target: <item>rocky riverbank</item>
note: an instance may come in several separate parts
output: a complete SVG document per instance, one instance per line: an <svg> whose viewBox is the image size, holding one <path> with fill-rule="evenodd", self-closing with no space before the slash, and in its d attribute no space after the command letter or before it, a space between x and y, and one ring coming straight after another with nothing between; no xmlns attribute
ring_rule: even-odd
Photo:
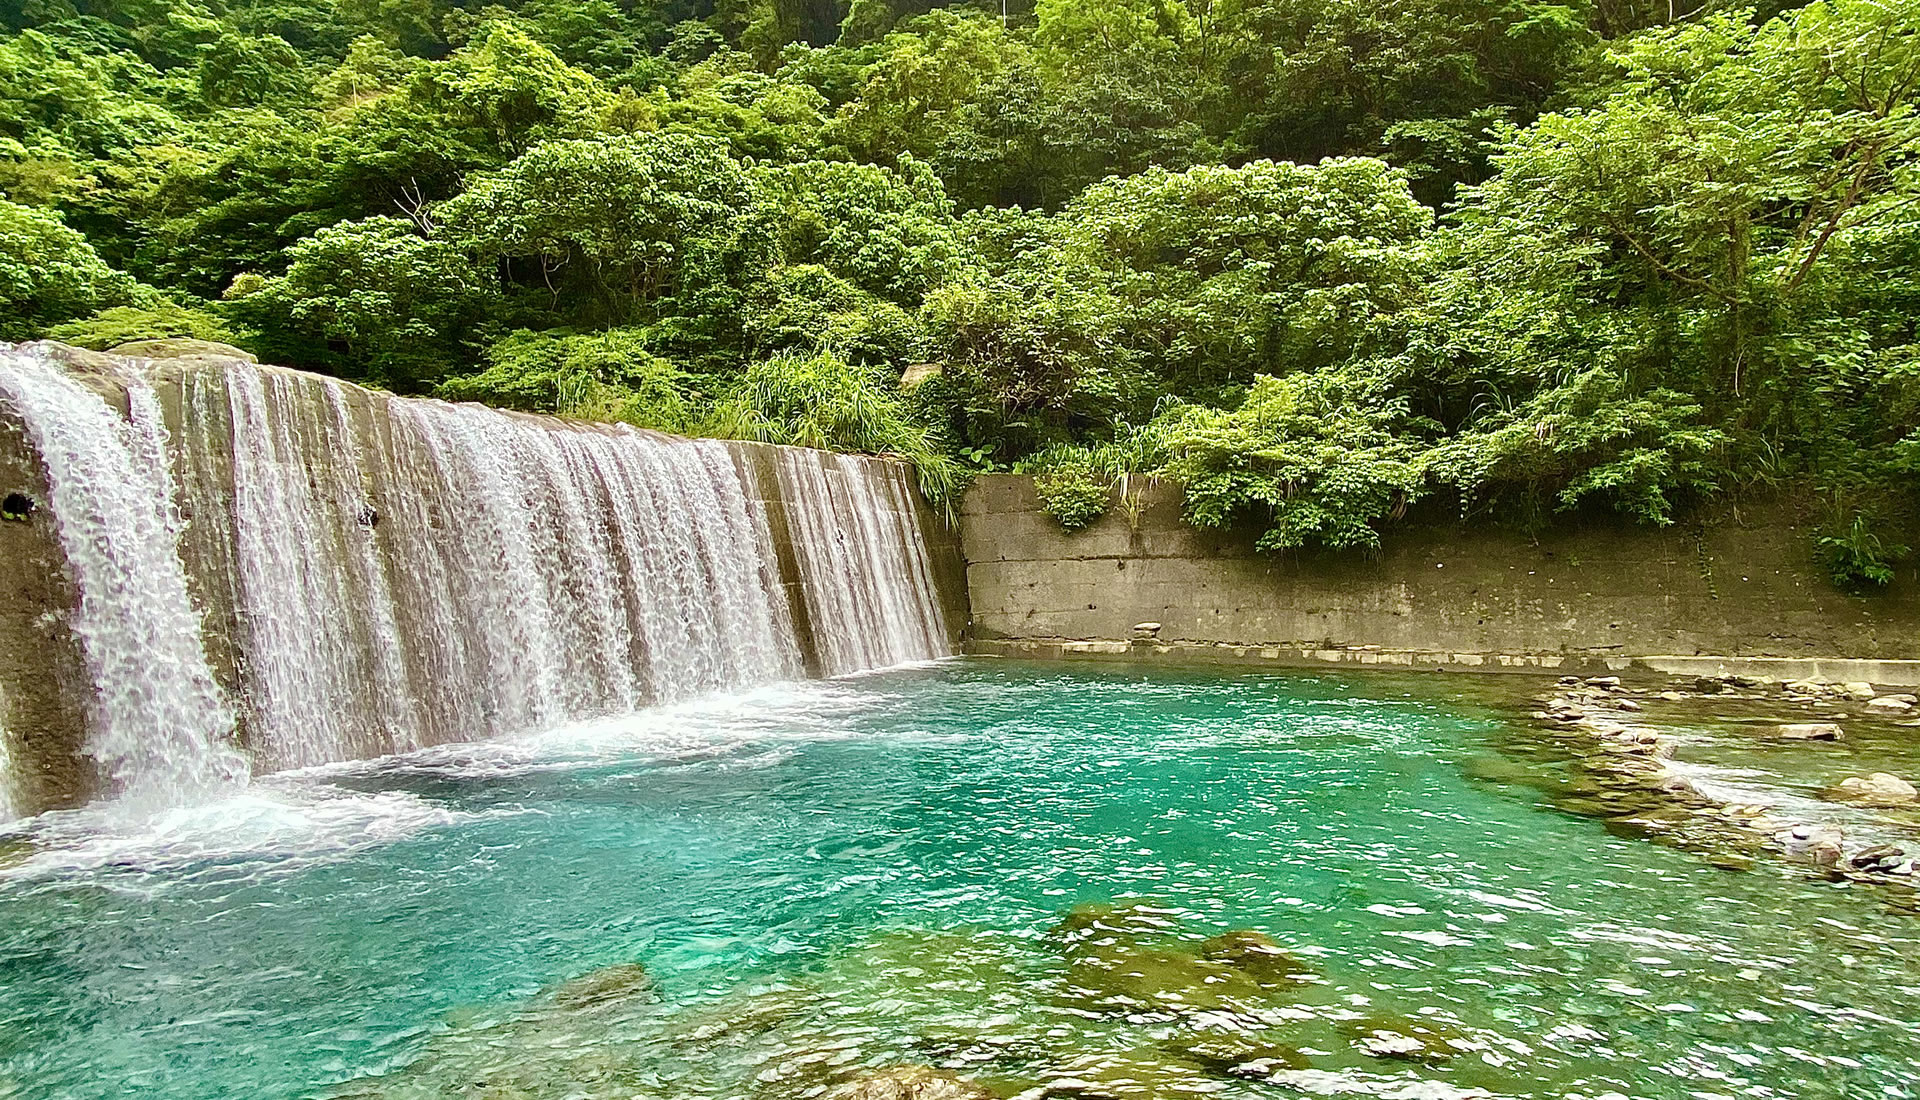
<svg viewBox="0 0 1920 1100"><path fill-rule="evenodd" d="M1904 906L1920 909L1920 791L1907 777L1920 775L1920 755L1907 746L1920 722L1920 701L1911 693L1877 691L1871 684L1803 680L1774 686L1735 677L1705 677L1659 684L1625 684L1617 677L1564 678L1538 698L1530 719L1569 763L1565 782L1545 785L1558 808L1603 819L1614 832L1640 835L1699 852L1719 866L1744 869L1769 855L1832 877L1889 888Z"/></svg>

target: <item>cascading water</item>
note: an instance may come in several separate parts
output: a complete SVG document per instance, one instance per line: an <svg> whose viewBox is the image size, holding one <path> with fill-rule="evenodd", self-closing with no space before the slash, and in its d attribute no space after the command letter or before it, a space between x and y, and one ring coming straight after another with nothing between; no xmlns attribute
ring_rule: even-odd
<svg viewBox="0 0 1920 1100"><path fill-rule="evenodd" d="M130 376L128 417L73 380L45 349L0 347L0 394L28 425L54 487L49 502L82 604L73 621L98 698L88 748L117 788L165 805L246 772L229 743L233 722L215 680L226 686L256 773L510 734L803 675L809 649L826 675L945 655L949 651L911 490L897 463L801 450L681 439L619 426L572 424L471 406L385 397L328 379L231 360L166 366L165 394ZM783 542L768 514L770 498L785 517Z"/></svg>
<svg viewBox="0 0 1920 1100"><path fill-rule="evenodd" d="M181 434L183 491L195 514L226 522L210 523L200 542L221 542L193 560L222 563L205 583L221 605L232 607L240 695L259 768L272 770L414 747L401 644L386 580L367 521L366 474L339 383L233 365L220 372L189 372L183 380L188 413Z"/></svg>
<svg viewBox="0 0 1920 1100"><path fill-rule="evenodd" d="M4 694L0 694L0 823L18 817L13 789L13 769L10 742L11 737L5 724L6 702Z"/></svg>
<svg viewBox="0 0 1920 1100"><path fill-rule="evenodd" d="M492 736L798 675L798 652L779 593L765 521L721 444L671 439L624 429L562 428L478 407L399 401L390 403L377 507L390 561L411 563L394 580L402 621L431 642L422 648L429 665L415 686L441 714L456 714L461 737Z"/></svg>
<svg viewBox="0 0 1920 1100"><path fill-rule="evenodd" d="M678 440L621 429L570 428L478 407L426 401L385 401L377 440L363 453L344 388L332 380L229 363L221 375L187 376L196 411L185 434L187 495L206 513L232 515L229 545L216 553L241 641L238 673L251 741L265 768L294 767L447 741L497 737L707 692L791 677L799 672L798 648L766 577L777 574L764 526L722 444Z"/></svg>
<svg viewBox="0 0 1920 1100"><path fill-rule="evenodd" d="M823 672L828 676L922 659L946 653L946 631L934 593L931 568L902 469L846 455L783 447L775 461L781 498L785 503Z"/></svg>
<svg viewBox="0 0 1920 1100"><path fill-rule="evenodd" d="M153 465L167 446L146 384L130 377L131 419L120 418L98 395L71 379L42 352L29 348L4 352L0 395L19 412L46 469L50 507L77 597L70 624L85 660L89 681L87 748L107 788L132 808L156 808L199 797L241 781L246 773L245 760L229 746L234 724L200 646L200 625L189 598L163 473Z"/></svg>

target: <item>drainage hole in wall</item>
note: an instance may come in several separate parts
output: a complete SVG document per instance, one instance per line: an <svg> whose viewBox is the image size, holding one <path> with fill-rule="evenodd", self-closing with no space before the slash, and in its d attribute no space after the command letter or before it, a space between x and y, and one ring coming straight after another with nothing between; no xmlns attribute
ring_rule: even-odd
<svg viewBox="0 0 1920 1100"><path fill-rule="evenodd" d="M26 520L35 510L38 504L31 496L18 492L10 492L0 502L0 518L11 520Z"/></svg>

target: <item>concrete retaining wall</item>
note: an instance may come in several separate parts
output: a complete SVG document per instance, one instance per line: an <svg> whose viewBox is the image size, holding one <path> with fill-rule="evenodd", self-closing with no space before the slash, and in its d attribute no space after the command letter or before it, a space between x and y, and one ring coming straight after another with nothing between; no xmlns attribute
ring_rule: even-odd
<svg viewBox="0 0 1920 1100"><path fill-rule="evenodd" d="M1061 643L1094 642L1131 654L1154 648L1126 644L1133 624L1159 621L1158 648L1188 652L1208 646L1274 651L1268 658L1397 665L1539 670L1624 666L1660 657L1920 660L1920 586L1908 569L1885 594L1855 598L1833 588L1812 560L1810 532L1782 513L1696 528L1642 529L1610 524L1555 532L1536 541L1516 533L1456 528L1392 533L1380 555L1255 554L1249 532L1199 531L1181 521L1178 487L1151 484L1139 496L1137 517L1117 507L1082 532L1067 532L1041 510L1029 480L1012 474L980 477L962 504L962 531L977 650L1100 655L1101 645L1062 648ZM1896 683L1909 674L1894 664L1881 670Z"/></svg>

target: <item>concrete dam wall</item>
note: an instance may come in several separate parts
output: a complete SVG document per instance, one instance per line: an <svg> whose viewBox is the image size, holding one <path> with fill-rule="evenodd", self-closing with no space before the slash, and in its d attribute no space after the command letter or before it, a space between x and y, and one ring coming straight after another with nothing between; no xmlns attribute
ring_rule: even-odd
<svg viewBox="0 0 1920 1100"><path fill-rule="evenodd" d="M991 474L978 480L962 504L962 530L977 651L1043 655L1141 653L1172 648L1191 658L1212 651L1269 660L1572 671L1643 664L1664 671L1710 673L1737 657L1744 668L1861 679L1910 684L1920 671L1896 663L1920 659L1920 591L1909 568L1883 595L1851 596L1832 587L1812 559L1810 532L1777 515L1748 522L1660 530L1609 525L1553 532L1535 539L1484 528L1391 532L1380 555L1257 554L1247 533L1199 530L1181 521L1178 487L1152 483L1138 496L1136 517L1118 505L1082 532L1068 532L1041 510L1029 478ZM1154 638L1132 639L1134 625L1161 623Z"/></svg>
<svg viewBox="0 0 1920 1100"><path fill-rule="evenodd" d="M161 809L270 771L514 734L755 684L883 666L953 653L967 618L958 540L921 500L910 470L896 461L747 443L704 440L387 395L316 375L261 366L214 346L167 358L105 355L44 343L0 350L0 716L0 817L109 797L141 810Z"/></svg>

